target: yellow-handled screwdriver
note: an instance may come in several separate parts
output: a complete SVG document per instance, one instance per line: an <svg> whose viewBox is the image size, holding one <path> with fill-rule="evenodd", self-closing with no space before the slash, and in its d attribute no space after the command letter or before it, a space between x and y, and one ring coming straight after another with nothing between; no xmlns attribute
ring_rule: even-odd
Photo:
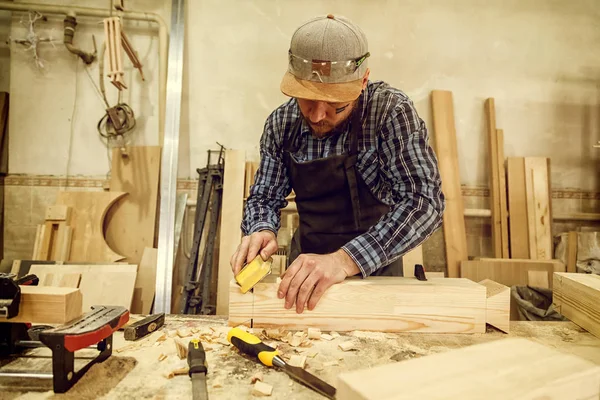
<svg viewBox="0 0 600 400"><path fill-rule="evenodd" d="M256 357L263 364L270 367L274 366L281 369L294 379L318 392L329 399L335 399L336 389L320 379L301 368L292 366L288 364L279 356L279 352L275 349L263 343L258 337L247 332L239 328L232 328L228 334L228 341L242 352L250 356Z"/></svg>

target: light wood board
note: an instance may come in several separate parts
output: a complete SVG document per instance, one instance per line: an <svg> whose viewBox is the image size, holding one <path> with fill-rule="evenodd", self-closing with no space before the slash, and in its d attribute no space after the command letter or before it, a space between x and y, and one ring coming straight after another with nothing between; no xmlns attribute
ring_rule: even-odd
<svg viewBox="0 0 600 400"><path fill-rule="evenodd" d="M340 374L338 378L336 398L347 400L452 399L470 400L541 399L597 399L600 394L600 366L578 357L564 353L530 340L509 338L399 362Z"/></svg>
<svg viewBox="0 0 600 400"><path fill-rule="evenodd" d="M121 156L120 149L113 149L110 187L111 191L129 193L126 197L119 200L107 213L105 224L106 240L109 246L116 252L125 256L126 261L133 264L140 264L145 247L153 248L154 244L156 217L157 213L158 185L160 172L161 146L145 146L143 147L127 147L128 157Z"/></svg>
<svg viewBox="0 0 600 400"><path fill-rule="evenodd" d="M83 297L83 306L84 312L88 312L93 305L116 306L122 306L130 309L133 295L137 272L137 265L119 264L117 265L31 265L29 273L36 274L55 273L81 273L81 278L79 286Z"/></svg>
<svg viewBox="0 0 600 400"><path fill-rule="evenodd" d="M540 157L526 157L524 162L525 168L525 176L527 199L527 207L530 253L530 259L546 260L553 258L553 251L551 228L550 192L549 179L549 159Z"/></svg>
<svg viewBox="0 0 600 400"><path fill-rule="evenodd" d="M446 91L432 91L431 99L437 158L442 181L442 188L446 201L446 207L443 218L443 227L448 277L459 277L460 262L468 259L465 223L464 218L464 208L459 171L457 142L455 126L452 92Z"/></svg>
<svg viewBox="0 0 600 400"><path fill-rule="evenodd" d="M593 274L565 273L554 273L553 303L558 312L600 339L600 276Z"/></svg>
<svg viewBox="0 0 600 400"><path fill-rule="evenodd" d="M574 231L570 231L568 234L567 245L567 272L573 273L577 272L577 262L578 240L578 233Z"/></svg>
<svg viewBox="0 0 600 400"><path fill-rule="evenodd" d="M229 325L236 326L240 324L249 325L252 319L253 327L282 327L289 329L319 328L323 330L348 331L355 330L401 332L472 333L485 332L486 288L467 279L453 278L432 278L425 281L419 281L413 278L393 277L370 277L366 279L348 279L329 288L312 311L306 310L301 314L297 314L294 308L288 310L284 308L284 299L277 299L278 282L261 282L254 287L253 292L242 294L238 285L232 280L230 284Z"/></svg>
<svg viewBox="0 0 600 400"><path fill-rule="evenodd" d="M39 281L38 286L66 287L71 288L78 288L80 283L81 277L81 273L68 273L62 272L59 270L55 272L50 272L38 274Z"/></svg>
<svg viewBox="0 0 600 400"><path fill-rule="evenodd" d="M79 289L75 288L59 287L29 286L20 286L21 292L21 298L18 315L8 321L13 322L29 322L43 324L64 324L77 318L83 314L82 307L82 295Z"/></svg>
<svg viewBox="0 0 600 400"><path fill-rule="evenodd" d="M530 258L529 242L527 208L527 199L525 177L524 157L510 157L507 159L508 191L509 221L510 231L510 257L517 259L525 259Z"/></svg>
<svg viewBox="0 0 600 400"><path fill-rule="evenodd" d="M125 257L116 253L109 247L104 238L103 227L104 218L109 208L120 198L126 195L126 193L120 192L89 192L65 191L59 193L57 200L57 204L67 205L72 208L71 227L73 228L69 261L84 262L112 262L121 260Z"/></svg>
<svg viewBox="0 0 600 400"><path fill-rule="evenodd" d="M506 286L488 279L483 280L478 283L485 286L487 291L486 312L486 323L495 327L508 334L510 330L510 288Z"/></svg>
<svg viewBox="0 0 600 400"><path fill-rule="evenodd" d="M496 282L510 287L516 285L526 286L529 282L529 271L545 271L548 275L551 283L551 276L553 272L565 272L565 265L558 260L534 260L512 259L489 259L485 259L464 261L461 266L461 276L472 280L478 282L484 279L490 279Z"/></svg>
<svg viewBox="0 0 600 400"><path fill-rule="evenodd" d="M150 314L155 293L156 277L157 255L157 249L151 248L145 248L138 270L134 292L134 296L131 309L132 313L137 314Z"/></svg>
<svg viewBox="0 0 600 400"><path fill-rule="evenodd" d="M508 216L507 195L506 172L505 168L504 145L504 131L501 129L497 129L496 132L497 147L496 145L498 168L498 181L499 189L498 189L500 209L500 222L502 245L502 258L510 258L509 247L509 233Z"/></svg>
<svg viewBox="0 0 600 400"><path fill-rule="evenodd" d="M403 265L403 277L414 277L414 268L416 264L424 265L423 262L423 256L422 245L419 245L408 252L402 257Z"/></svg>
<svg viewBox="0 0 600 400"><path fill-rule="evenodd" d="M495 108L495 101L492 97L485 100L486 127L488 143L488 152L490 183L490 198L492 218L492 245L494 258L503 258L503 253L500 201L500 194L498 150L496 121Z"/></svg>
<svg viewBox="0 0 600 400"><path fill-rule="evenodd" d="M547 290L549 287L549 280L553 278L545 271L533 271L529 270L528 273L528 285L532 287L546 288Z"/></svg>
<svg viewBox="0 0 600 400"><path fill-rule="evenodd" d="M229 307L229 282L233 279L233 275L230 263L230 259L239 245L242 237L241 224L243 209L244 184L245 176L245 152L241 150L226 150L225 157L224 175L219 244L219 259L216 315L227 315Z"/></svg>

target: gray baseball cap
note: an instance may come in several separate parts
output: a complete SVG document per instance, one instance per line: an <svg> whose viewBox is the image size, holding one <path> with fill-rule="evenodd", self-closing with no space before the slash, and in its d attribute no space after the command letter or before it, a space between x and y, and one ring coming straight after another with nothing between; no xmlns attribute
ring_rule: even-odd
<svg viewBox="0 0 600 400"><path fill-rule="evenodd" d="M301 25L292 36L288 57L288 70L281 81L281 90L286 96L305 99L332 102L343 102L352 101L359 97L362 90L362 80L367 70L367 60L369 56L367 39L363 31L355 24L346 17L329 15L317 17Z"/></svg>

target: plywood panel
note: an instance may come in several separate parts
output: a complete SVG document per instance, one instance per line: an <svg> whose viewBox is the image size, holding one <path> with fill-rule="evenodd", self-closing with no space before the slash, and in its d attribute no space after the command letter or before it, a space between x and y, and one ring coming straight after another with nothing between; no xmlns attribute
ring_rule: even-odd
<svg viewBox="0 0 600 400"><path fill-rule="evenodd" d="M502 249L502 235L501 222L500 199L500 183L499 183L497 130L496 125L495 102L493 98L486 99L484 107L486 116L486 127L488 143L488 152L490 183L490 198L492 218L492 244L494 257L499 258L503 258Z"/></svg>
<svg viewBox="0 0 600 400"><path fill-rule="evenodd" d="M504 339L404 361L340 374L338 377L336 397L344 400L455 399L472 400L487 399L494 400L517 399L597 399L600 395L600 367L591 362L572 355L563 353L533 341L520 339Z"/></svg>
<svg viewBox="0 0 600 400"><path fill-rule="evenodd" d="M457 143L454 119L454 113L452 93L448 91L432 91L432 108L437 158L442 181L442 187L446 200L446 207L443 218L443 226L445 245L448 277L459 277L460 262L468 259L466 235L464 216L464 209L459 172Z"/></svg>
<svg viewBox="0 0 600 400"><path fill-rule="evenodd" d="M135 286L135 290L138 293L138 297L134 297L131 310L135 314L150 314L155 292L156 278L157 254L157 249L151 248L145 248L138 270Z"/></svg>
<svg viewBox="0 0 600 400"><path fill-rule="evenodd" d="M157 207L159 174L160 170L161 146L146 146L144 147L127 147L128 157L121 157L120 149L114 148L112 156L110 191L127 192L127 196L121 199L108 211L105 222L107 243L116 252L125 256L128 263L140 264L145 247L154 248L154 242Z"/></svg>
<svg viewBox="0 0 600 400"><path fill-rule="evenodd" d="M530 258L527 209L527 202L524 158L520 157L509 157L507 160L509 220L510 234L510 258L523 259Z"/></svg>
<svg viewBox="0 0 600 400"><path fill-rule="evenodd" d="M249 324L251 320L254 327L283 327L289 329L319 328L323 330L348 331L355 330L405 332L481 333L485 331L486 288L467 279L453 278L432 278L425 281L419 281L413 278L393 277L370 277L366 279L349 279L328 289L312 312L306 309L302 314L297 314L294 308L288 310L284 308L284 299L277 299L277 282L262 282L256 285L253 292L242 294L238 285L232 280L230 285L229 324L233 326L240 324Z"/></svg>
<svg viewBox="0 0 600 400"><path fill-rule="evenodd" d="M243 203L245 172L245 152L241 150L226 150L223 189L223 199L222 203L219 248L218 288L217 291L217 304L216 315L227 315L229 306L229 282L233 279L233 275L230 264L230 259L233 254L240 243L242 234L240 226L243 212Z"/></svg>
<svg viewBox="0 0 600 400"><path fill-rule="evenodd" d="M79 289L74 288L56 287L30 286L20 286L21 292L21 300L19 308L19 314L15 317L10 319L10 322L29 322L41 324L63 324L82 316L82 295Z"/></svg>
<svg viewBox="0 0 600 400"><path fill-rule="evenodd" d="M476 260L464 261L461 266L461 276L472 280L478 282L484 279L490 279L498 283L508 286L520 285L527 286L529 281L529 271L545 271L548 275L551 283L551 276L553 272L565 272L565 265L558 260L531 260L509 259L482 259Z"/></svg>
<svg viewBox="0 0 600 400"><path fill-rule="evenodd" d="M563 273L554 273L553 303L558 312L594 335L600 338L600 276L593 274Z"/></svg>
<svg viewBox="0 0 600 400"><path fill-rule="evenodd" d="M527 199L527 206L530 252L530 258L534 259L545 260L553 258L551 226L550 195L548 159L540 157L526 157L524 162L525 164L525 175Z"/></svg>

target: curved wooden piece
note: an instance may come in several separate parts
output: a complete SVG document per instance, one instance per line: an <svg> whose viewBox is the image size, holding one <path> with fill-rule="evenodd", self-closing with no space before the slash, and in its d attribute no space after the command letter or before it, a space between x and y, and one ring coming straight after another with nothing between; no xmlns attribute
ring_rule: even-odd
<svg viewBox="0 0 600 400"><path fill-rule="evenodd" d="M114 262L125 259L125 257L114 252L108 245L105 240L103 231L104 219L110 207L119 199L128 194L124 192L79 192L65 191L58 194L57 204L67 205L72 207L72 212L71 225L73 229L71 252L69 257L69 261L83 262Z"/></svg>

